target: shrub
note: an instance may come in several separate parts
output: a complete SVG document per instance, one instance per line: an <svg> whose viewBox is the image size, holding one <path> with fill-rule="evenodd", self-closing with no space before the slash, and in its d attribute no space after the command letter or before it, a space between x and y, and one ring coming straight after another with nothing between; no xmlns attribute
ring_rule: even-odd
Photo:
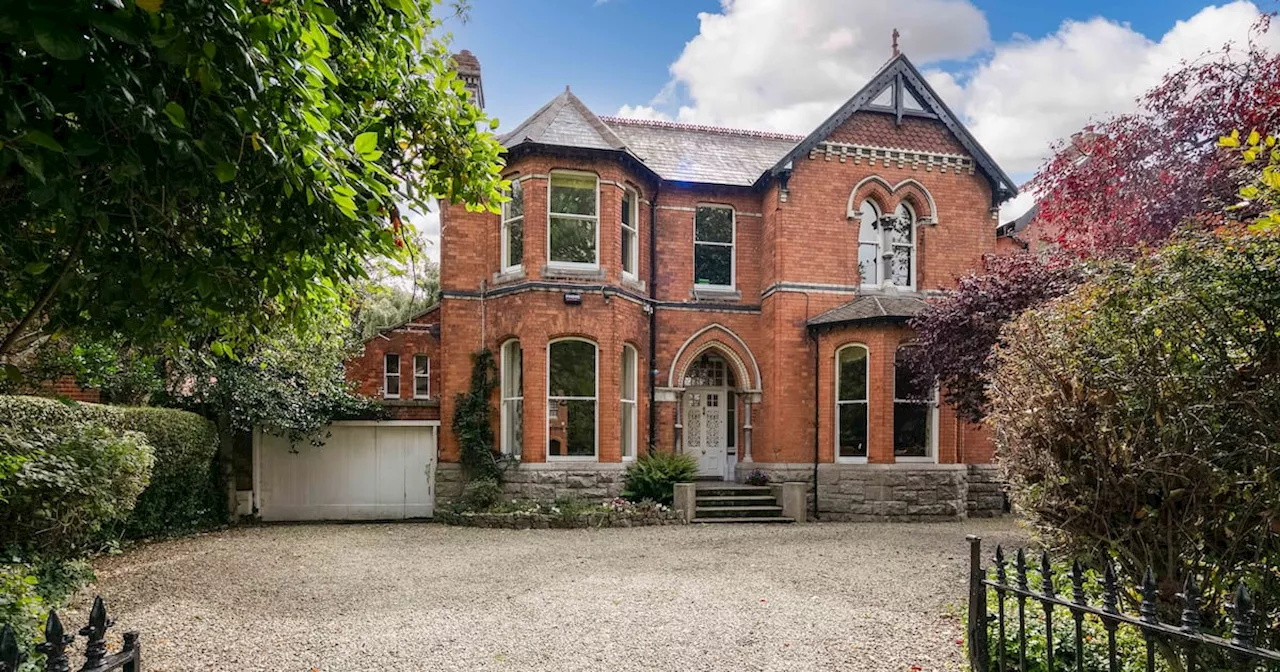
<svg viewBox="0 0 1280 672"><path fill-rule="evenodd" d="M691 456L672 453L651 453L640 458L628 467L624 476L624 489L621 496L632 501L650 500L667 505L672 504L674 497L674 483L694 481L698 473L697 463Z"/></svg>
<svg viewBox="0 0 1280 672"><path fill-rule="evenodd" d="M502 500L504 494L500 485L496 480L482 478L469 481L464 488L461 500L462 507L466 510L478 512L486 511L492 508Z"/></svg>
<svg viewBox="0 0 1280 672"><path fill-rule="evenodd" d="M225 520L225 506L216 479L214 464L218 443L214 426L199 415L179 410L159 408L130 408L82 403L69 403L41 397L0 396L0 426L8 426L23 432L39 432L45 429L96 423L115 430L132 430L144 433L154 452L155 462L150 483L139 498L132 515L124 523L124 533L132 538L180 534L216 526Z"/></svg>
<svg viewBox="0 0 1280 672"><path fill-rule="evenodd" d="M1165 618L1176 623L1176 593L1188 573L1194 573L1205 591L1207 624L1214 628L1235 582L1248 578L1263 610L1275 610L1280 582L1280 422L1280 236L1225 231L1183 237L1145 260L1114 265L1055 303L1025 313L1006 331L993 381L993 417L1002 464L1006 466L1017 504L1043 532L1081 558L1113 557L1126 583L1137 584L1148 565L1157 573ZM1273 645L1279 635L1267 628Z"/></svg>
<svg viewBox="0 0 1280 672"><path fill-rule="evenodd" d="M745 484L756 486L764 486L770 484L770 476L765 472L758 469L753 469L748 475L745 480Z"/></svg>
<svg viewBox="0 0 1280 672"><path fill-rule="evenodd" d="M0 564L0 624L7 624L13 627L19 648L26 654L27 660L25 667L20 666L20 670L27 672L39 669L33 659L35 642L43 640L43 626L50 607L38 592L38 578L31 573L26 565L16 564Z"/></svg>
<svg viewBox="0 0 1280 672"><path fill-rule="evenodd" d="M100 549L114 527L125 520L150 478L154 457L144 435L132 432L118 433L96 424L71 425L57 433L33 431L26 432L0 427L0 451L21 464L8 472L0 486L6 505L0 513L0 546L21 549L23 556L38 555L60 558Z"/></svg>
<svg viewBox="0 0 1280 672"><path fill-rule="evenodd" d="M468 478L478 480L500 481L503 468L497 450L491 419L493 412L491 401L494 391L498 388L497 369L492 352L486 348L472 354L472 372L468 392L456 394L455 409L451 426L460 448L460 461Z"/></svg>
<svg viewBox="0 0 1280 672"><path fill-rule="evenodd" d="M143 492L127 524L126 533L131 539L188 533L218 526L226 520L225 500L219 487L215 461L218 439L214 425L196 414L171 409L143 408L121 408L120 426L146 435L155 452L156 459L150 484Z"/></svg>

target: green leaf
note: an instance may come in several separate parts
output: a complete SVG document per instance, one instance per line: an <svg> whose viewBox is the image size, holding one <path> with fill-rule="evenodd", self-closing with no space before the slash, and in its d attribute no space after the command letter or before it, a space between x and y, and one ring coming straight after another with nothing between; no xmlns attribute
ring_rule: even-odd
<svg viewBox="0 0 1280 672"><path fill-rule="evenodd" d="M175 126L186 129L186 114L184 108L174 101L170 101L164 108L164 112Z"/></svg>
<svg viewBox="0 0 1280 672"><path fill-rule="evenodd" d="M355 137L354 148L357 154L364 155L372 152L377 149L378 135L376 132L364 132Z"/></svg>
<svg viewBox="0 0 1280 672"><path fill-rule="evenodd" d="M219 181L223 183L231 182L235 179L237 172L237 167L233 164L225 161L219 163L215 168L215 174Z"/></svg>
<svg viewBox="0 0 1280 672"><path fill-rule="evenodd" d="M62 153L65 151L60 143L46 133L39 131L29 131L23 136L23 140L29 143L57 152Z"/></svg>
<svg viewBox="0 0 1280 672"><path fill-rule="evenodd" d="M85 52L85 39L74 28L65 23L57 23L48 19L32 19L32 28L37 44L47 53L60 60L75 60L81 58Z"/></svg>
<svg viewBox="0 0 1280 672"><path fill-rule="evenodd" d="M303 118L310 127L317 132L323 133L329 130L330 126L328 119L320 115L317 115L308 110L301 111Z"/></svg>
<svg viewBox="0 0 1280 672"><path fill-rule="evenodd" d="M41 275L43 273L48 269L49 264L45 262L34 262L27 264L24 268L24 272L30 275L35 276Z"/></svg>

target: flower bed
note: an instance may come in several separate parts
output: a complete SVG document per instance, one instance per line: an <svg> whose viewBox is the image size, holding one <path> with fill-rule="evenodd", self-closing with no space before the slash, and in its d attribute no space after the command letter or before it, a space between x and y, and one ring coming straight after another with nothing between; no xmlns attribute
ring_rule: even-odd
<svg viewBox="0 0 1280 672"><path fill-rule="evenodd" d="M560 500L552 504L514 501L499 504L485 511L452 510L437 512L436 520L451 525L489 528L512 529L558 529L632 527L685 524L683 517L669 507L651 502L633 503L619 498L599 505L583 504L573 501Z"/></svg>

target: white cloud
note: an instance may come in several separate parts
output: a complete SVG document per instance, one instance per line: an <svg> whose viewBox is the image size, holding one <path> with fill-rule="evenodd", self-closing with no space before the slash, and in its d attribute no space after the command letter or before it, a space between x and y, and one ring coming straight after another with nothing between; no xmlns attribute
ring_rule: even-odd
<svg viewBox="0 0 1280 672"><path fill-rule="evenodd" d="M674 116L680 121L796 132L808 131L863 85L891 55L891 32L898 27L903 45L921 62L967 57L988 44L990 35L984 15L967 0L861 0L852 12L848 0L723 0L720 13L699 13L700 30L670 67L673 82L684 90L693 104L681 107ZM660 105L670 92L669 88L649 104ZM633 114L650 106L626 106L624 110Z"/></svg>
<svg viewBox="0 0 1280 672"><path fill-rule="evenodd" d="M672 119L670 115L655 108L655 107L647 105L624 105L616 112L616 116L650 120L669 121Z"/></svg>
<svg viewBox="0 0 1280 672"><path fill-rule="evenodd" d="M1070 136L1091 120L1134 110L1137 97L1160 81L1162 75L1186 60L1192 60L1232 40L1243 41L1259 12L1251 2L1240 1L1226 5L1208 7L1176 25L1158 40L1150 40L1128 26L1101 18L1064 22L1056 33L1037 40L1021 39L997 47L964 82L962 100L950 104L965 118L971 131L1010 174L1025 174L1035 170L1046 157L1052 141ZM1273 47L1280 47L1280 30L1266 36Z"/></svg>
<svg viewBox="0 0 1280 672"><path fill-rule="evenodd" d="M1018 179L1029 177L1048 153L1051 143L1080 129L1091 120L1135 109L1136 98L1183 60L1192 59L1231 40L1242 41L1259 13L1256 5L1246 0L1205 8L1153 40L1125 25L1102 17L1064 22L1055 33L1034 39L1020 35L1005 43L991 45L985 15L967 0L861 0L855 13L847 0L722 0L721 12L699 14L700 30L670 67L672 81L647 105L624 106L618 114L800 133L808 132L863 85L890 56L890 33L896 26L902 33L901 44L932 85L1006 171ZM675 91L683 92L687 104L668 112ZM1279 28L1266 38L1280 49ZM942 70L948 60L965 63Z"/></svg>

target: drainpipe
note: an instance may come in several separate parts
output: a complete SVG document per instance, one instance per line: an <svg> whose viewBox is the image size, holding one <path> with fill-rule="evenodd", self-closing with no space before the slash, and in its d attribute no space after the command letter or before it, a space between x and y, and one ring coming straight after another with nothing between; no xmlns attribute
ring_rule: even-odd
<svg viewBox="0 0 1280 672"><path fill-rule="evenodd" d="M649 312L649 362L650 366L648 414L648 452L652 455L656 450L656 382L658 371L656 359L657 338L656 299L656 281L657 265L656 254L657 246L656 223L656 208L659 188L655 186L650 203L650 223L649 252L650 262L648 292L650 299L648 304Z"/></svg>
<svg viewBox="0 0 1280 672"><path fill-rule="evenodd" d="M816 329L809 327L808 335L813 344L813 375L814 413L813 424L814 428L813 451L813 470L814 498L812 510L814 519L819 520L819 456L820 442L819 433L820 411L819 394L820 354L819 343ZM806 315L809 310L806 306Z"/></svg>
<svg viewBox="0 0 1280 672"><path fill-rule="evenodd" d="M819 433L820 411L819 393L820 387L819 383L820 363L818 338L816 329L812 326L807 326L807 337L813 342L813 394L814 406L813 427L814 431L813 446L813 475L814 497L812 511L814 520L818 520L819 516L818 493L818 471L820 442ZM808 292L804 292L806 300L806 324L810 317L810 296Z"/></svg>

